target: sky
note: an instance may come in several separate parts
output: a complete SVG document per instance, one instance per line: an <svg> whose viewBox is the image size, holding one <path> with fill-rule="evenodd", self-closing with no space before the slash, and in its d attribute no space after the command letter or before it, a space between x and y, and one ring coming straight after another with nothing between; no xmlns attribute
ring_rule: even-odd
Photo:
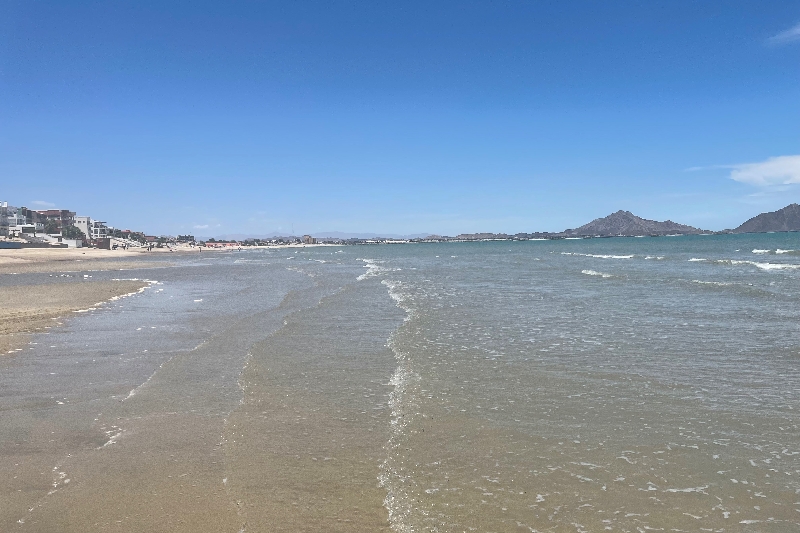
<svg viewBox="0 0 800 533"><path fill-rule="evenodd" d="M396 234L561 231L622 209L650 219L671 220L713 230L735 227L754 215L800 201L800 3L793 1L649 1L271 2L73 1L1 0L0 5L0 201L31 208L66 208L115 226L159 235L296 234L336 231Z"/></svg>

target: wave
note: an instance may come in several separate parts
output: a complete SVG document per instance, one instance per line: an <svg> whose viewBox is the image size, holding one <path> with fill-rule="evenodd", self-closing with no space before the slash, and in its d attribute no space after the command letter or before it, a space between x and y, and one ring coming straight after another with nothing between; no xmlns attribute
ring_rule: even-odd
<svg viewBox="0 0 800 533"><path fill-rule="evenodd" d="M710 262L720 264L726 264L735 266L740 265L751 265L762 270L768 271L777 270L795 270L800 269L800 264L788 263L773 263L744 260L737 260L727 259L713 260L698 258L690 258L688 262Z"/></svg>
<svg viewBox="0 0 800 533"><path fill-rule="evenodd" d="M592 270L582 270L581 273L586 275L595 276L599 276L605 278L607 278L614 277L610 274L609 274Z"/></svg>
<svg viewBox="0 0 800 533"><path fill-rule="evenodd" d="M768 249L753 249L752 252L754 254L768 254L772 251Z"/></svg>
<svg viewBox="0 0 800 533"><path fill-rule="evenodd" d="M401 269L391 268L380 266L386 261L359 258L356 260L363 261L365 264L366 272L356 277L357 281L361 281L371 277L379 276L379 273L396 271Z"/></svg>
<svg viewBox="0 0 800 533"><path fill-rule="evenodd" d="M154 285L161 285L162 283L154 280L134 278L113 278L112 281L141 281L149 285L142 287L138 290L120 295L114 296L105 301L96 303L91 307L74 311L76 313L84 313L96 310L103 306L104 304L122 299L142 293L148 288Z"/></svg>
<svg viewBox="0 0 800 533"><path fill-rule="evenodd" d="M630 259L634 257L634 254L626 255L616 255L594 254L575 253L569 252L561 252L562 255L571 255L589 257L595 258L610 259Z"/></svg>
<svg viewBox="0 0 800 533"><path fill-rule="evenodd" d="M388 514L389 522L393 530L402 533L411 533L415 530L408 521L414 509L413 498L409 493L409 477L397 455L406 440L406 427L413 421L417 406L416 395L416 384L422 379L413 369L409 356L397 347L396 336L406 323L413 319L415 315L414 310L407 303L408 295L402 292L402 283L394 281L385 280L381 283L387 287L389 295L406 313L403 324L389 338L387 345L393 352L398 365L391 377L389 383L393 388L389 395L388 404L391 410L390 433L389 441L385 445L386 457L380 466L379 483L387 492L383 502Z"/></svg>
<svg viewBox="0 0 800 533"><path fill-rule="evenodd" d="M247 264L266 265L272 264L263 259L236 259L233 264Z"/></svg>
<svg viewBox="0 0 800 533"><path fill-rule="evenodd" d="M747 262L752 264L758 268L764 270L793 270L800 269L800 264L783 264L769 263Z"/></svg>
<svg viewBox="0 0 800 533"><path fill-rule="evenodd" d="M729 282L706 281L700 280L698 280L694 279L696 280L691 280L692 283L703 284L703 285L722 286L729 286L736 285L735 283Z"/></svg>
<svg viewBox="0 0 800 533"><path fill-rule="evenodd" d="M732 265L740 265L744 264L751 265L763 270L789 270L800 269L800 264L776 263L756 262L752 261L720 260L719 263L729 263Z"/></svg>

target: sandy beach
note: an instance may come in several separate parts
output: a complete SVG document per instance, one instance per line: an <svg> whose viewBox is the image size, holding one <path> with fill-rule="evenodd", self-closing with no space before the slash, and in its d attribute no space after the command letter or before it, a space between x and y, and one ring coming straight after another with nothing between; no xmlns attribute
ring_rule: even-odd
<svg viewBox="0 0 800 533"><path fill-rule="evenodd" d="M181 244L150 250L143 248L131 248L127 250L106 250L94 248L36 248L0 250L0 274L19 274L43 272L85 271L92 270L122 270L148 268L156 266L162 267L167 265L163 261L166 256L178 254L229 253L237 249L233 247L192 247L186 244ZM317 247L335 247L340 245L320 243L316 244L286 244L263 246L248 246L246 250L267 249L299 249ZM158 258L158 262L148 262L147 257Z"/></svg>
<svg viewBox="0 0 800 533"><path fill-rule="evenodd" d="M165 249L156 249L151 252L147 252L143 250L104 250L93 248L30 248L24 249L0 250L0 274L19 274L43 272L54 272L100 270L116 270L142 268L155 266L146 262L145 257L153 254L170 253ZM162 262L157 266L163 266Z"/></svg>
<svg viewBox="0 0 800 533"><path fill-rule="evenodd" d="M0 355L21 350L27 341L27 334L60 324L56 319L119 296L134 292L148 284L140 281L88 281L76 276L73 283L51 284L29 284L0 287ZM0 250L0 275L128 270L170 266L162 259L168 254L200 254L200 248L186 245L177 245L170 248L155 248L149 251L145 248L134 248L126 250L105 250L94 248L37 248ZM231 248L203 248L204 253L230 252ZM270 248L299 248L318 245L283 245Z"/></svg>
<svg viewBox="0 0 800 533"><path fill-rule="evenodd" d="M108 281L88 282L80 281L76 278L76 282L54 284L24 285L0 288L0 354L7 354L22 350L24 345L28 342L28 334L50 328L61 324L59 318L81 310L91 308L112 298L135 292L148 285L144 281Z"/></svg>
<svg viewBox="0 0 800 533"><path fill-rule="evenodd" d="M0 288L0 355L22 350L28 339L28 334L60 325L59 318L81 310L93 307L110 299L138 291L148 284L142 281L89 281L80 276L75 276L62 283L6 285ZM0 253L0 275L77 272L108 270L126 270L161 266L165 263L143 261L141 252L88 249L38 249L4 250Z"/></svg>

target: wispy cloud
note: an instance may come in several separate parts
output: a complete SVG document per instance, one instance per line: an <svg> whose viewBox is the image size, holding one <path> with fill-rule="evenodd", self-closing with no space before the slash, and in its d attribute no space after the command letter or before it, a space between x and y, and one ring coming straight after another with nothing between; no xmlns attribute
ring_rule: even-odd
<svg viewBox="0 0 800 533"><path fill-rule="evenodd" d="M205 229L209 228L209 225L207 224L203 224L205 225L194 225L193 228L196 229Z"/></svg>
<svg viewBox="0 0 800 533"><path fill-rule="evenodd" d="M783 44L791 42L800 40L800 22L794 26L773 36L768 39L768 43L773 44Z"/></svg>
<svg viewBox="0 0 800 533"><path fill-rule="evenodd" d="M731 169L730 178L739 182L760 186L774 186L800 184L800 155L788 155L786 156L773 157L761 162L730 165Z"/></svg>
<svg viewBox="0 0 800 533"><path fill-rule="evenodd" d="M56 204L49 202L40 200L36 200L31 202L31 204L36 206L43 207L48 207L50 208L55 207Z"/></svg>

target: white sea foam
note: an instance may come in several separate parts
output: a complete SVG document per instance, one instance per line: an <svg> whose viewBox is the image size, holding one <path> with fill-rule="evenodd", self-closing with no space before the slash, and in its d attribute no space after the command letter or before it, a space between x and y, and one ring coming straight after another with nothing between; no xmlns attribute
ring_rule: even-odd
<svg viewBox="0 0 800 533"><path fill-rule="evenodd" d="M753 249L752 252L754 254L766 254L770 253L771 250L767 249Z"/></svg>
<svg viewBox="0 0 800 533"><path fill-rule="evenodd" d="M759 262L747 260L739 260L725 259L713 260L693 258L689 262L711 262L719 264L724 264L736 266L743 265L750 265L762 270L768 271L777 270L795 270L800 269L800 264L788 263L779 263Z"/></svg>
<svg viewBox="0 0 800 533"><path fill-rule="evenodd" d="M369 259L360 258L357 260L363 261L367 270L365 273L357 277L357 281L361 281L368 278L375 277L384 272L398 271L400 269L390 268L381 265L386 262L384 261Z"/></svg>
<svg viewBox="0 0 800 533"><path fill-rule="evenodd" d="M654 260L652 259L659 260L663 260L666 258L663 256L646 256L645 259L648 260Z"/></svg>
<svg viewBox="0 0 800 533"><path fill-rule="evenodd" d="M112 297L105 301L96 303L91 307L74 311L76 313L84 313L96 310L105 304L105 303L119 300L138 294L142 293L151 286L157 284L161 284L160 282L153 280L133 278L121 279L116 278L111 281L142 281L149 284L135 291L128 293Z"/></svg>
<svg viewBox="0 0 800 533"><path fill-rule="evenodd" d="M762 270L770 271L771 270L789 270L800 269L800 264L772 263L748 261L743 261L731 260L729 264L738 265L748 264L756 267ZM725 263L729 261L721 260L717 262Z"/></svg>
<svg viewBox="0 0 800 533"><path fill-rule="evenodd" d="M727 282L708 281L698 280L694 279L696 280L691 280L693 284L694 283L707 285L722 286L728 286L735 285L735 283Z"/></svg>
<svg viewBox="0 0 800 533"><path fill-rule="evenodd" d="M706 262L710 260L703 258L702 258L692 258L687 261L692 262Z"/></svg>
<svg viewBox="0 0 800 533"><path fill-rule="evenodd" d="M588 254L573 252L562 252L561 255L571 255L589 257L595 258L610 259L630 259L634 257L634 254L626 255L618 255L596 254Z"/></svg>
<svg viewBox="0 0 800 533"><path fill-rule="evenodd" d="M607 278L614 277L610 274L596 271L592 270L581 270L582 274L593 276L599 276L605 278Z"/></svg>
<svg viewBox="0 0 800 533"><path fill-rule="evenodd" d="M799 251L795 250L778 249L774 252L777 254L790 254L799 253L797 252Z"/></svg>
<svg viewBox="0 0 800 533"><path fill-rule="evenodd" d="M666 489L665 492L674 493L697 493L708 494L706 489L708 489L708 485L703 485L705 486L685 488L680 489L674 488Z"/></svg>
<svg viewBox="0 0 800 533"><path fill-rule="evenodd" d="M409 477L397 456L406 438L406 428L412 421L416 412L416 384L421 378L413 369L409 356L398 348L395 341L396 331L390 337L387 344L394 353L398 365L391 377L389 383L393 388L389 395L389 405L391 412L390 437L384 448L387 456L380 466L379 483L386 491L384 505L388 513L389 522L393 530L402 533L411 533L415 530L409 522L409 518L414 508L413 498L409 493ZM402 291L403 285L398 281L384 280L381 282L387 287L390 296L406 313L404 324L412 320L415 315L412 308L407 303L408 295Z"/></svg>
<svg viewBox="0 0 800 533"><path fill-rule="evenodd" d="M115 444L122 435L124 431L119 426L113 425L108 429L102 428L108 440L100 447L97 449L101 449L109 446Z"/></svg>

